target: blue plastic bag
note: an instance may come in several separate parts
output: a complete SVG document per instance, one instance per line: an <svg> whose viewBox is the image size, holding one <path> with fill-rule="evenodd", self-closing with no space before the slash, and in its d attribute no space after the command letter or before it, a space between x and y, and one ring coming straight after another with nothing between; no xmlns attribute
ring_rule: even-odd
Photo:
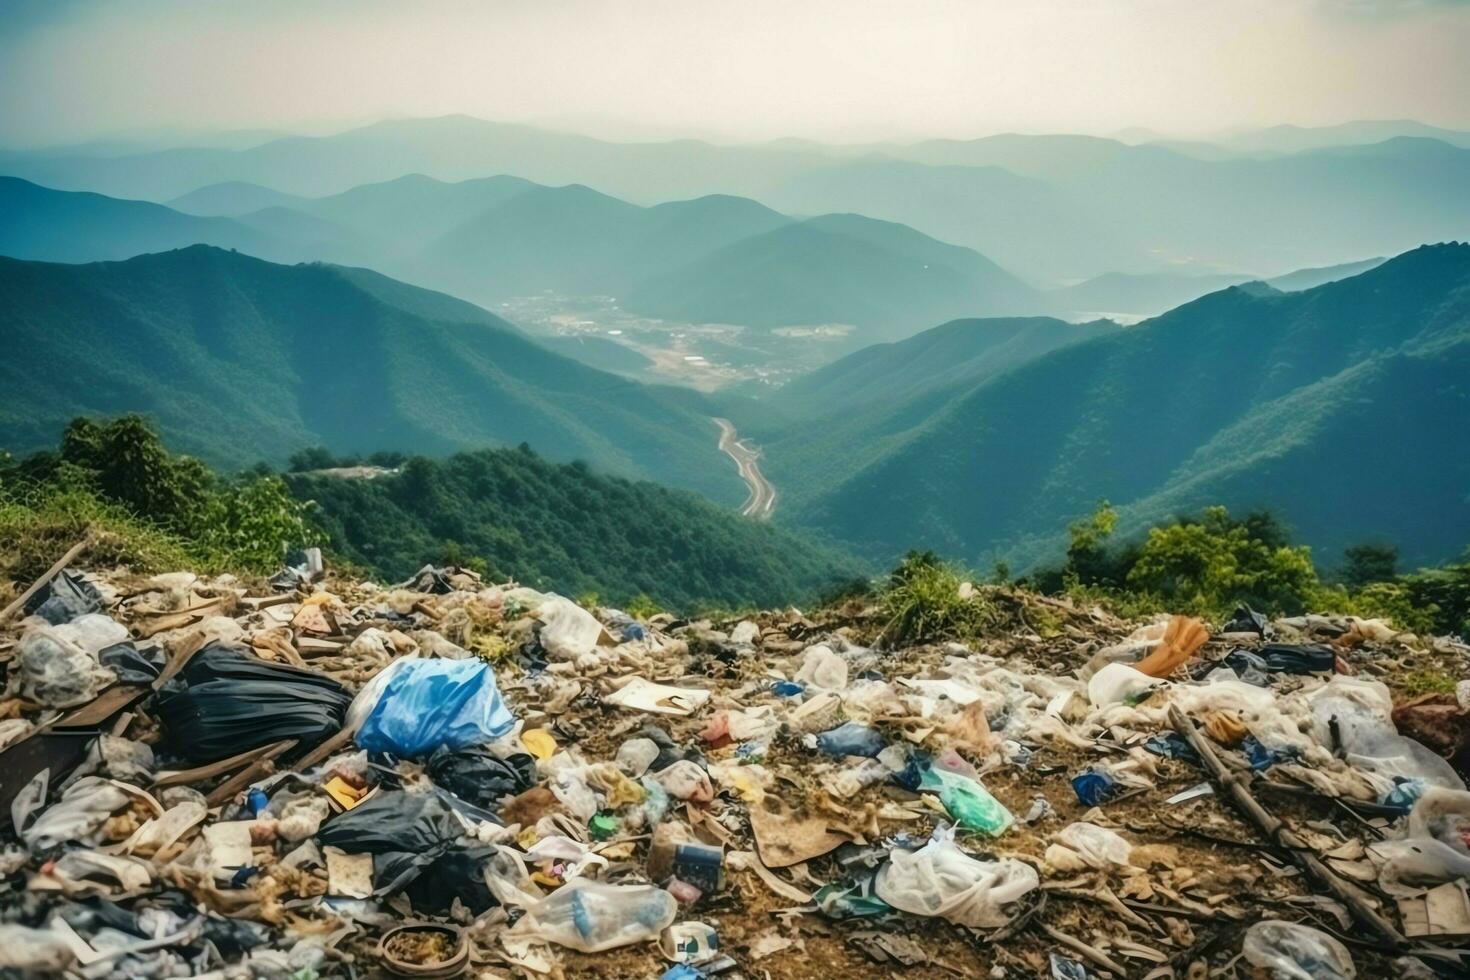
<svg viewBox="0 0 1470 980"><path fill-rule="evenodd" d="M362 748L406 758L424 757L442 746L456 750L491 742L511 732L515 721L498 690L493 669L478 659L455 660L425 659L400 663L357 733L356 742Z"/></svg>

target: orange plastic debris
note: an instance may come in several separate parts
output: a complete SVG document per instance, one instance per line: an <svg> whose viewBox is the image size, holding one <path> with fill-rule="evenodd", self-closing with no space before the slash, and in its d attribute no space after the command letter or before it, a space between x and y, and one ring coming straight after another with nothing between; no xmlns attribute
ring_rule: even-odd
<svg viewBox="0 0 1470 980"><path fill-rule="evenodd" d="M1162 678L1170 675L1179 666L1190 660L1207 641L1209 637L1207 629L1200 620L1176 614L1167 624L1163 638L1157 647L1135 665L1136 669L1150 676Z"/></svg>

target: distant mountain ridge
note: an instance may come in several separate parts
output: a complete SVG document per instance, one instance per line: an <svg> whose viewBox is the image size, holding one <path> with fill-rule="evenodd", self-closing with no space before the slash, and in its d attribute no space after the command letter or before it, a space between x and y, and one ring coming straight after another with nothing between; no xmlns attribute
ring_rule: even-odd
<svg viewBox="0 0 1470 980"><path fill-rule="evenodd" d="M1031 280L1074 281L1108 272L1153 273L1184 263L1200 272L1239 269L1265 274L1341 261L1344 256L1384 254L1462 233L1470 219L1470 153L1454 131L1399 124L1379 131L1390 138L1364 142L1364 122L1303 141L1300 153L1218 154L1082 136L1006 134L978 139L833 146L790 140L752 146L722 146L696 140L620 143L461 116L378 123L328 137L286 137L243 149L185 149L106 157L82 153L0 153L0 170L50 186L165 202L226 180L253 182L293 195L318 196L418 172L451 182L506 172L545 184L579 183L642 205L719 193L746 196L793 215L853 212L907 225L941 240L975 249Z"/></svg>
<svg viewBox="0 0 1470 980"><path fill-rule="evenodd" d="M13 198L25 203L21 218L0 232L0 254L43 260L90 261L203 243L240 248L266 259L289 262L316 260L361 266L486 305L549 291L565 295L614 296L631 312L660 317L761 327L837 323L858 327L847 347L906 335L929 324L961 315L1029 311L1047 303L1035 290L974 251L936 241L906 227L848 214L796 220L748 199L717 195L643 208L578 185L547 187L506 175L449 184L416 174L322 198L288 198L237 184L197 191L192 206L236 211L249 203L277 202L230 217L186 215L155 204L43 188L14 178L0 182L0 205Z"/></svg>

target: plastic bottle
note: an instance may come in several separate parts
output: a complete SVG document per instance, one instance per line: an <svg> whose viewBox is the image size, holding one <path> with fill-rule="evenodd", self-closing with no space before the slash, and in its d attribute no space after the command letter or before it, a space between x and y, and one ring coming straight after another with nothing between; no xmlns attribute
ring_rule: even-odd
<svg viewBox="0 0 1470 980"><path fill-rule="evenodd" d="M532 934L538 938L586 953L592 953L656 939L675 919L678 907L676 899L666 891L649 885L617 885L575 878L529 910L514 927L515 931Z"/></svg>

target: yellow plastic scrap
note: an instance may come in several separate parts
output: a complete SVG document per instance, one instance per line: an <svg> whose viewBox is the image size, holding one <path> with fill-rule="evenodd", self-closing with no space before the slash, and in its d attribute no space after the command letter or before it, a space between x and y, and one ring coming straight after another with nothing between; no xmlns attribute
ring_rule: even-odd
<svg viewBox="0 0 1470 980"><path fill-rule="evenodd" d="M614 765L608 762L590 767L585 774L589 785L603 792L607 797L609 809L617 809L625 805L641 803L646 798L646 791L643 786L631 779Z"/></svg>
<svg viewBox="0 0 1470 980"><path fill-rule="evenodd" d="M521 740L528 752L538 760L543 760L551 757L557 751L557 742L551 734L541 729L531 729L522 733Z"/></svg>
<svg viewBox="0 0 1470 980"><path fill-rule="evenodd" d="M334 776L324 784L323 788L332 799L344 810L350 810L357 806L367 794L367 790L355 787L339 776Z"/></svg>

